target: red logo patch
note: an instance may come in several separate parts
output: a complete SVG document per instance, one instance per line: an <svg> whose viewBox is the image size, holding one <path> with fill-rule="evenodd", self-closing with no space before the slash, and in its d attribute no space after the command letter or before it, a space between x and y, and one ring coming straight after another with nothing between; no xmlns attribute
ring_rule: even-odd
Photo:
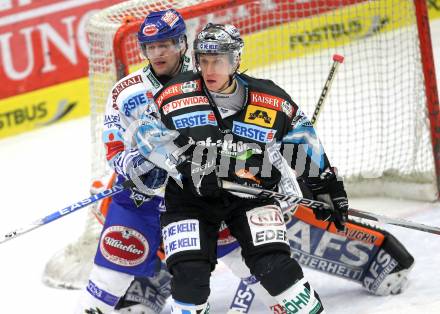
<svg viewBox="0 0 440 314"><path fill-rule="evenodd" d="M264 107L266 108L273 109L280 111L281 109L281 104L284 100L278 97L271 95L263 93L257 92L251 92L251 104Z"/></svg>
<svg viewBox="0 0 440 314"><path fill-rule="evenodd" d="M270 132L269 132L267 136L267 140L270 141L272 140L274 136L274 132L272 131Z"/></svg>
<svg viewBox="0 0 440 314"><path fill-rule="evenodd" d="M111 226L104 231L101 237L100 244L100 250L103 256L112 263L123 266L136 266L142 263L147 258L149 250L149 246L145 237L135 230L122 226Z"/></svg>
<svg viewBox="0 0 440 314"><path fill-rule="evenodd" d="M208 114L208 120L211 121L216 121L215 114L212 112Z"/></svg>
<svg viewBox="0 0 440 314"><path fill-rule="evenodd" d="M162 107L164 114L167 114L175 110L176 110L187 107L198 105L209 105L209 102L207 97L203 96L196 96L194 97L188 97L180 99L167 103Z"/></svg>
<svg viewBox="0 0 440 314"><path fill-rule="evenodd" d="M221 246L222 245L226 245L231 243L236 242L236 239L232 236L228 227L223 223L222 224L218 233L218 239L217 244Z"/></svg>
<svg viewBox="0 0 440 314"><path fill-rule="evenodd" d="M156 25L152 24L149 24L145 25L142 31L143 34L147 36L152 36L158 33L158 29Z"/></svg>
<svg viewBox="0 0 440 314"><path fill-rule="evenodd" d="M264 210L258 210L254 212L252 212L249 218L249 219L252 223L253 224L257 226L280 226L285 224L284 219L280 211L274 208L270 210L269 209L268 207L265 207Z"/></svg>
<svg viewBox="0 0 440 314"><path fill-rule="evenodd" d="M112 159L113 157L119 153L119 152L124 151L125 146L123 142L121 141L113 141L111 138L110 140L112 141L105 143L106 153L106 158L108 161ZM113 134L110 134L109 138L113 136L114 138Z"/></svg>

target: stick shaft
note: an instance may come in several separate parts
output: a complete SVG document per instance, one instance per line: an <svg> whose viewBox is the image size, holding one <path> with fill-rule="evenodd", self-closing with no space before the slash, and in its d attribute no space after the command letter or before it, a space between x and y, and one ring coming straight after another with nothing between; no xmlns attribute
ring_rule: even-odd
<svg viewBox="0 0 440 314"><path fill-rule="evenodd" d="M115 185L111 188L98 193L91 196L52 213L25 226L16 229L12 231L0 236L0 244L13 239L58 219L78 210L88 206L91 204L119 193L124 190L132 184L131 181L127 181L122 184Z"/></svg>
<svg viewBox="0 0 440 314"><path fill-rule="evenodd" d="M347 211L349 215L352 216L382 223L393 225L415 230L431 233L435 234L440 235L440 227L432 226L414 222L398 218L393 218L386 216L356 209L351 208Z"/></svg>
<svg viewBox="0 0 440 314"><path fill-rule="evenodd" d="M312 209L328 208L328 205L322 202L307 199L300 197L287 195L273 191L261 189L245 186L227 181L220 180L221 186L224 189L231 191L239 192L265 198L271 198L282 201L288 201L292 202L292 205L297 204L303 205ZM440 227L432 226L414 222L403 219L390 217L350 208L348 214L352 216L361 218L386 224L394 225L415 230L440 235Z"/></svg>
<svg viewBox="0 0 440 314"><path fill-rule="evenodd" d="M333 57L333 63L331 67L330 71L324 86L322 90L317 104L310 122L315 126L317 122L317 119L320 113L326 99L332 83L339 65L343 62L344 57L340 55L335 54Z"/></svg>
<svg viewBox="0 0 440 314"><path fill-rule="evenodd" d="M312 200L297 196L284 194L269 190L260 189L246 186L223 180L220 180L220 186L226 190L244 193L260 197L267 198L271 198L275 199L279 201L289 201L290 205L294 205L299 204L306 206L312 209L316 209L329 208L329 205L323 202Z"/></svg>

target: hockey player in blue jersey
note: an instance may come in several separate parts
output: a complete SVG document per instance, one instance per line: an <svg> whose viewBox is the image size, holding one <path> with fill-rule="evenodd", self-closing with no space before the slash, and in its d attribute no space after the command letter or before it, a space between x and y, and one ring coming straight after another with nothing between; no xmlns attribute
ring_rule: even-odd
<svg viewBox="0 0 440 314"><path fill-rule="evenodd" d="M161 262L157 255L161 240L159 218L160 212L163 208L163 199L160 195L160 189L167 181L167 173L145 159L138 151L135 145L124 138L124 134L129 127L138 121L146 106L156 92L161 89L162 84L178 73L188 70L190 59L185 56L187 50L186 27L181 15L173 9L162 11L150 12L142 24L138 33L138 39L143 54L149 62L147 66L126 76L115 84L108 97L104 121L103 140L109 165L117 174L116 182L131 180L135 183L135 187L114 196L110 204L101 235L89 281L80 298L76 313L111 313L136 276L149 277L157 276L161 271ZM157 293L156 298L166 299L168 286ZM160 312L160 307L156 305L151 308L151 313ZM158 303L152 300L152 304Z"/></svg>

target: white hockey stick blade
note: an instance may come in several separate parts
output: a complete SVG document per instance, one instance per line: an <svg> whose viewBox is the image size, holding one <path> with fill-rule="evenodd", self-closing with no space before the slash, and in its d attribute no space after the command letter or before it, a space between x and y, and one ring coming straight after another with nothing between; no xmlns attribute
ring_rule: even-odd
<svg viewBox="0 0 440 314"><path fill-rule="evenodd" d="M245 193L264 198L272 198L278 200L285 201L289 200L295 204L300 204L310 208L317 208L328 207L328 205L322 202L307 199L295 196L291 196L273 191L250 187L223 180L219 180L219 184L223 189L233 191ZM427 225L406 220L398 218L393 218L381 215L349 208L348 215L382 223L393 225L429 233L440 235L440 227Z"/></svg>

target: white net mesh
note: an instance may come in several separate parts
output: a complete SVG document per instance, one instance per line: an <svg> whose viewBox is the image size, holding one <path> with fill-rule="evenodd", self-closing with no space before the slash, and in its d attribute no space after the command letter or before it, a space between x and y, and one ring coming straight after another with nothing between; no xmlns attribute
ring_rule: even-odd
<svg viewBox="0 0 440 314"><path fill-rule="evenodd" d="M248 3L223 9L210 9L202 15L186 18L190 45L195 33L208 22L231 22L239 28L245 40L243 61L240 69L258 77L272 79L286 90L307 114L311 116L329 71L333 54L337 52L345 56L345 62L340 68L316 128L332 162L346 179L349 191L354 191L355 183L366 182L359 193L364 194L387 191L392 194L393 185L383 186L388 183L398 183L397 196L408 195L408 190L401 187L406 182L418 195L422 187L428 190L421 198L436 198L435 174L426 105L414 5L411 0L386 0L376 1L346 0L310 2L294 2L286 0L244 1ZM116 61L113 40L114 34L128 15L142 20L148 11L170 7L179 9L185 17L195 12L184 8L204 1L129 1L104 10L92 18L88 31L91 43L90 68L92 112L92 133L94 140L94 157L93 174L98 177L104 172L105 162L100 136L105 100L118 75L115 64L124 63L131 70L142 64L136 39L136 27L125 34L120 47L127 57ZM379 183L378 190L371 190L374 182Z"/></svg>

